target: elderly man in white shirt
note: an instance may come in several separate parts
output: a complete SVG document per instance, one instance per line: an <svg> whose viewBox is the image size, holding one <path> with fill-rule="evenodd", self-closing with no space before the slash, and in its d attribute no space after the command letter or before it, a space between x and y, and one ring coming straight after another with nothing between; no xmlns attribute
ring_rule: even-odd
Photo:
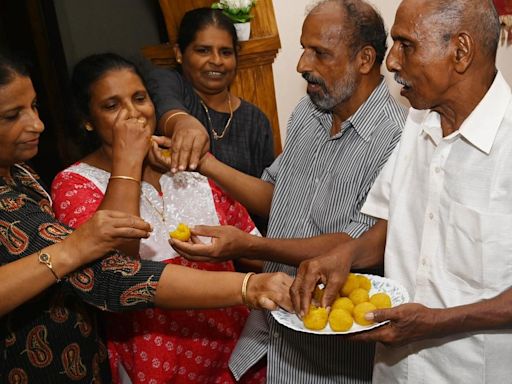
<svg viewBox="0 0 512 384"><path fill-rule="evenodd" d="M365 268L384 262L386 276L403 284L414 302L386 310L378 310L366 316L377 321L391 320L389 324L351 338L360 341L379 341L374 372L374 383L510 383L512 379L512 235L512 96L509 86L494 66L499 33L499 23L495 8L490 0L403 0L399 8L391 32L394 43L387 59L388 68L403 87L401 92L412 104L400 143L371 190L362 211L381 220L363 236L314 259L302 263L292 290L296 309L304 313L310 302L310 293L319 280L327 283L323 304L329 304L351 268Z"/></svg>

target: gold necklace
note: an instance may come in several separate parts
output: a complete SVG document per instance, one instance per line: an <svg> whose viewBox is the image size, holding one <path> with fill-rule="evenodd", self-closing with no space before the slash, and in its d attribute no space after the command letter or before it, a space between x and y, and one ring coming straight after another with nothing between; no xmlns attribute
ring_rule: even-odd
<svg viewBox="0 0 512 384"><path fill-rule="evenodd" d="M165 203L163 195L162 198L162 210L159 210L151 201L146 195L143 190L144 189L141 189L141 193L145 200L148 202L151 207L158 215L161 219L161 220L164 224L166 223L165 214Z"/></svg>
<svg viewBox="0 0 512 384"><path fill-rule="evenodd" d="M200 98L200 102L202 106L206 113L209 124L209 127L212 133L214 140L220 140L224 137L228 130L232 121L233 115L233 111L231 101L230 93L228 91L228 103L230 114L229 118L222 131L219 135L214 128L212 122L211 117L209 113L209 110L205 103Z"/></svg>

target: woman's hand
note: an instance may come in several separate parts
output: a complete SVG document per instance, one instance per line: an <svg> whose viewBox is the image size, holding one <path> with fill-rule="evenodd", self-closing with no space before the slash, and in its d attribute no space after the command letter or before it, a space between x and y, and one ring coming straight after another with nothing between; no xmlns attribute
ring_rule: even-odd
<svg viewBox="0 0 512 384"><path fill-rule="evenodd" d="M153 135L151 139L152 145L147 158L150 165L164 172L167 172L171 170L171 139L164 136L157 136Z"/></svg>
<svg viewBox="0 0 512 384"><path fill-rule="evenodd" d="M294 279L281 271L276 273L265 273L252 275L249 279L247 287L247 304L252 308L274 310L280 307L290 312L293 312L293 307L289 293L289 289Z"/></svg>
<svg viewBox="0 0 512 384"><path fill-rule="evenodd" d="M172 118L168 117L177 112L172 112L163 116L162 119L166 119L170 121L163 128L163 132L170 136L172 142L171 151L171 157L170 166L171 172L183 171L188 169L195 170L198 165L201 158L209 149L209 136L207 130L198 119L188 114L183 114L177 115Z"/></svg>
<svg viewBox="0 0 512 384"><path fill-rule="evenodd" d="M135 239L148 238L152 229L150 225L139 217L118 211L102 210L96 212L93 216L70 235L60 244L66 249L65 253L74 259L76 267L86 264L102 257L110 251L118 248L122 245ZM76 260L80 262L76 266Z"/></svg>
<svg viewBox="0 0 512 384"><path fill-rule="evenodd" d="M151 140L152 130L150 124L145 117L132 118L128 118L128 111L124 108L118 115L114 123L112 130L113 136L112 141L113 159L113 163L121 162L129 166L132 164L142 164L151 146Z"/></svg>

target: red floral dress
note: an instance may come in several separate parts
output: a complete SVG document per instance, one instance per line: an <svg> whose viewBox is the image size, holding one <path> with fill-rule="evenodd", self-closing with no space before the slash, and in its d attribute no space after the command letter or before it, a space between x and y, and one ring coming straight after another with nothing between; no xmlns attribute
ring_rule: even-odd
<svg viewBox="0 0 512 384"><path fill-rule="evenodd" d="M119 382L118 365L122 364L133 383L236 383L227 365L227 363L248 315L248 309L242 306L210 310L180 310L170 311L154 308L142 311L120 314L107 314L104 318L107 334L107 344L114 382ZM211 225L233 225L247 232L257 233L253 223L244 207L224 194L213 182L196 173L184 172L176 175L164 174L160 180L163 193L159 194L152 186L145 182L141 187L140 215L154 227L150 238L141 241L140 252L141 258L161 261L205 270L220 271L234 271L232 262L218 263L190 262L176 254L167 242L168 234L180 221L192 225L204 224ZM102 201L108 182L109 173L82 163L78 163L57 175L52 185L52 197L57 218L73 227L79 226L94 213ZM245 383L265 383L265 369L257 369L246 376Z"/></svg>

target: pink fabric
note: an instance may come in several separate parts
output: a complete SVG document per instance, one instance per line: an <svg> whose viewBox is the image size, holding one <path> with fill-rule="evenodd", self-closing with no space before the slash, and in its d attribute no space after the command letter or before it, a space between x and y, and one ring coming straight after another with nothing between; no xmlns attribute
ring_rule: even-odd
<svg viewBox="0 0 512 384"><path fill-rule="evenodd" d="M120 314L105 314L104 319L108 337L107 343L113 378L113 383L119 383L118 365L121 360L133 383L148 383L152 384L167 383L236 383L227 365L229 357L239 337L248 314L248 309L242 306L212 310L167 311L156 308L143 311ZM83 176L70 172L61 172L52 183L52 195L55 213L59 220L73 227L78 227L84 222L97 210L104 196L95 184ZM221 189L210 181L212 196L221 225L232 225L248 232L254 229L254 225L244 207L223 193ZM190 262L180 256L166 262L205 270L230 271L234 270L232 262L218 263ZM263 364L248 373L241 382L246 383L265 383L267 367Z"/></svg>

